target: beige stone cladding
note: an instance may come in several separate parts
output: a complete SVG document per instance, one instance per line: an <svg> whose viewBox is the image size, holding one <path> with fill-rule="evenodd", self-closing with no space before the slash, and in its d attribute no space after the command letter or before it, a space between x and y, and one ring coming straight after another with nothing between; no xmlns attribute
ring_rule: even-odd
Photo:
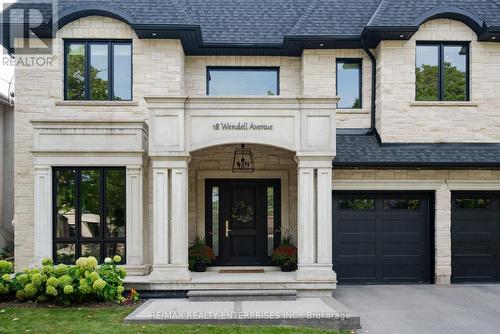
<svg viewBox="0 0 500 334"><path fill-rule="evenodd" d="M30 264L34 257L34 211L34 183L33 156L31 152L33 144L33 130L30 119L73 119L109 121L118 120L146 120L148 112L144 96L159 95L184 95L184 55L180 40L154 40L138 39L131 27L120 21L109 18L91 16L74 21L65 26L58 32L53 55L39 55L52 58L49 65L40 67L28 67L18 66L16 70L15 142L15 176L15 247L16 267L20 269ZM63 39L131 39L133 43L133 101L94 102L86 101L75 102L71 101L64 101L63 76ZM152 210L150 204L148 210Z"/></svg>
<svg viewBox="0 0 500 334"><path fill-rule="evenodd" d="M232 173L234 151L239 145L222 145L208 148L193 152L189 166L189 196L188 200L189 238L191 242L197 234L203 237L204 233L204 202L202 196L204 196L204 180L210 178L266 178L281 179L281 199L282 211L281 218L283 234L290 233L295 240L296 235L297 209L297 165L294 159L295 153L288 151L268 146L250 144L245 146L252 150L255 166L255 173Z"/></svg>
<svg viewBox="0 0 500 334"><path fill-rule="evenodd" d="M305 50L301 58L297 57L249 56L187 56L185 62L185 76L186 94L190 96L206 95L206 66L249 66L280 67L280 95L286 97L293 97L301 95L320 96L330 96L336 94L336 58L361 58L363 62L362 73L362 109L345 109L337 110L336 122L338 128L366 128L370 126L371 80L371 61L362 49L348 49L344 50Z"/></svg>
<svg viewBox="0 0 500 334"><path fill-rule="evenodd" d="M337 128L366 128L370 127L371 91L371 62L366 53L361 49L341 49L339 50L304 50L302 57L302 82L304 95L327 95L336 94L336 60L340 58L358 58L362 59L362 109L337 109L336 114Z"/></svg>
<svg viewBox="0 0 500 334"><path fill-rule="evenodd" d="M466 25L457 21L446 19L437 19L424 23L409 41L382 41L376 49L378 66L377 109L378 128L384 142L500 142L500 43L479 42L475 33ZM417 41L453 41L470 42L470 102L415 102L415 61L416 45Z"/></svg>
<svg viewBox="0 0 500 334"><path fill-rule="evenodd" d="M401 191L421 190L434 192L435 196L434 208L435 212L435 283L440 284L449 284L451 275L451 195L453 191L465 190L470 191L500 191L500 170L389 170L360 169L358 170L334 170L333 177L333 190L362 190L373 191L378 190Z"/></svg>

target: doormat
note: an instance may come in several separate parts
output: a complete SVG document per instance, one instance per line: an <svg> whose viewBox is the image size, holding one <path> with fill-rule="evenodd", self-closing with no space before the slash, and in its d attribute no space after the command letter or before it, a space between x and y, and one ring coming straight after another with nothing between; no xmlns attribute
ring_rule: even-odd
<svg viewBox="0 0 500 334"><path fill-rule="evenodd" d="M220 272L218 273L265 273L264 269L222 269L218 271Z"/></svg>

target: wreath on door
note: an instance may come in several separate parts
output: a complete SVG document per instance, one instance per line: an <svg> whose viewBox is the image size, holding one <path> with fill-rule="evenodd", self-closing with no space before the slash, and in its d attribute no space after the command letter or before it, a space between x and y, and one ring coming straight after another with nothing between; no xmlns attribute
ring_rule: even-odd
<svg viewBox="0 0 500 334"><path fill-rule="evenodd" d="M241 223L245 224L249 224L253 222L254 211L253 207L248 205L243 201L239 201L232 209L231 215L232 219L236 220Z"/></svg>

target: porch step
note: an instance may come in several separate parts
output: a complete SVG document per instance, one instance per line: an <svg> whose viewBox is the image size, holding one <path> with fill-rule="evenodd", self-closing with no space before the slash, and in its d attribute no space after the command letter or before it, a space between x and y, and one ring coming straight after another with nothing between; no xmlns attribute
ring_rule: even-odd
<svg viewBox="0 0 500 334"><path fill-rule="evenodd" d="M204 301L208 302L217 301L268 301L272 300L285 301L295 301L297 297L297 290L190 290L187 294L188 300L191 302L199 302Z"/></svg>

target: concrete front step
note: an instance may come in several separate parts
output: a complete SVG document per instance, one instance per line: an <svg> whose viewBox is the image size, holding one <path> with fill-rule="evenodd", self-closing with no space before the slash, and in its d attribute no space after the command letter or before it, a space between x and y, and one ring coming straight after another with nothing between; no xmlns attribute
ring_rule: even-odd
<svg viewBox="0 0 500 334"><path fill-rule="evenodd" d="M188 300L191 302L200 302L223 301L268 301L272 300L291 301L295 301L297 297L297 290L192 290L187 293Z"/></svg>
<svg viewBox="0 0 500 334"><path fill-rule="evenodd" d="M185 324L234 325L260 325L314 327L332 330L355 330L360 328L360 318L354 314L347 308L332 297L312 298L299 298L293 301L272 300L268 301L228 301L192 302L185 299L150 299L125 318L123 322L134 323L162 323Z"/></svg>

